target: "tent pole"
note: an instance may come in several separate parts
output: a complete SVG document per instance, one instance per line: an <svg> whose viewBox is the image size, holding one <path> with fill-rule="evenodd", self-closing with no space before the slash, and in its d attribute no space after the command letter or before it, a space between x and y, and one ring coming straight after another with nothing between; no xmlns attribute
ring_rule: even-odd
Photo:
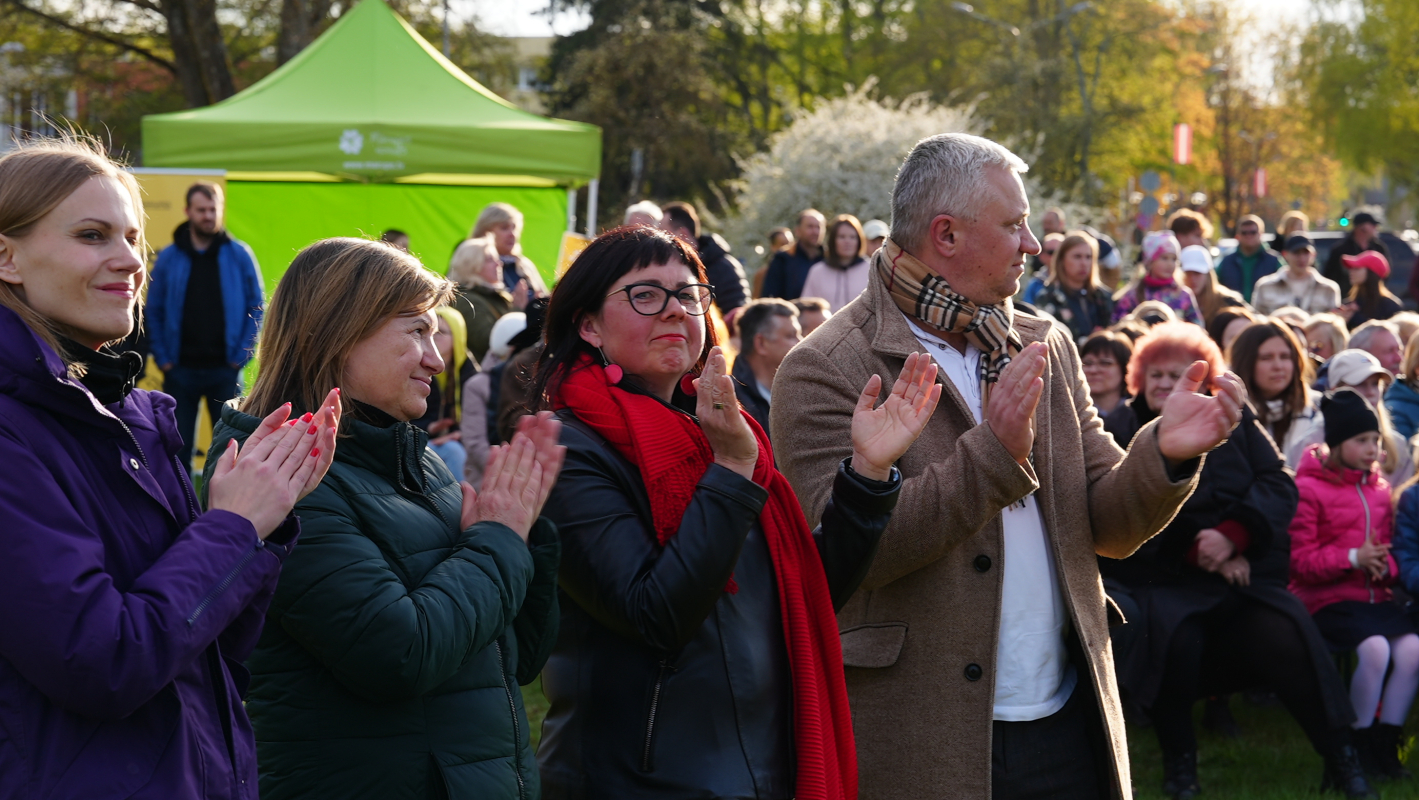
<svg viewBox="0 0 1419 800"><path fill-rule="evenodd" d="M567 192L567 231L574 232L575 230L577 191L574 187L568 187Z"/></svg>
<svg viewBox="0 0 1419 800"><path fill-rule="evenodd" d="M599 179L592 178L588 185L588 190L586 235L592 239L596 236L599 184Z"/></svg>

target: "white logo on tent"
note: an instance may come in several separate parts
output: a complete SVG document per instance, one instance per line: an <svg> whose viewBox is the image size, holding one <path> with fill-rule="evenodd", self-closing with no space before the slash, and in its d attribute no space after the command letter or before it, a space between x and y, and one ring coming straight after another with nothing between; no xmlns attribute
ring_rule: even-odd
<svg viewBox="0 0 1419 800"><path fill-rule="evenodd" d="M357 155L362 151L364 144L364 138L358 129L347 129L343 131L339 144L339 149L343 152L349 155Z"/></svg>

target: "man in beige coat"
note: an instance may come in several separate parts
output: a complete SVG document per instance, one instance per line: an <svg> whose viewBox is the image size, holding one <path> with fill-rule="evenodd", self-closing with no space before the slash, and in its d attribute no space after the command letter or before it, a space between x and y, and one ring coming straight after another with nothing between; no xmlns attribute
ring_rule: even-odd
<svg viewBox="0 0 1419 800"><path fill-rule="evenodd" d="M1195 364L1156 422L1144 427L1126 455L1102 429L1067 331L1010 307L1026 258L1041 248L1025 224L1029 206L1019 174L1028 167L996 142L960 134L944 134L921 141L905 161L894 188L892 236L874 258L868 290L791 352L776 377L772 421L777 461L815 524L827 501L834 467L844 458L857 390L874 372L887 379L898 374L908 353L926 351L941 365L945 396L926 430L897 465L905 480L898 505L865 580L839 616L863 798L1131 797L1126 743L1110 649L1109 626L1122 620L1103 592L1095 557L1123 558L1166 525L1193 488L1202 455L1224 440L1239 419L1244 394L1235 375L1215 376L1212 397L1196 392L1207 378L1204 364Z"/></svg>

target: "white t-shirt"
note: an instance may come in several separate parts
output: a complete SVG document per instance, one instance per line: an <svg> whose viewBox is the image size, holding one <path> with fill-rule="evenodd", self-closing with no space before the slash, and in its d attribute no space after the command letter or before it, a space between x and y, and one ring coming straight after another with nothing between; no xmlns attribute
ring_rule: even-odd
<svg viewBox="0 0 1419 800"><path fill-rule="evenodd" d="M1003 538L1003 583L1000 625L996 662L994 720L1016 722L1043 719L1061 710L1077 684L1077 674L1070 662L1065 638L1070 634L1070 619L1062 594L1048 536L1035 497L1031 495L1001 511ZM983 419L979 363L982 352L969 343L963 354L906 317L909 327L938 365L944 377L958 390L979 425Z"/></svg>

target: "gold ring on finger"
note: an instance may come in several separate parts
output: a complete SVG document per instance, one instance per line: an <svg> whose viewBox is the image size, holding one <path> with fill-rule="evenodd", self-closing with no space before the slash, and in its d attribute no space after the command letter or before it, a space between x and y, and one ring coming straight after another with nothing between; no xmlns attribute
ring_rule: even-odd
<svg viewBox="0 0 1419 800"><path fill-rule="evenodd" d="M714 402L712 407L716 410L721 410L725 407L723 403L719 402Z"/></svg>

